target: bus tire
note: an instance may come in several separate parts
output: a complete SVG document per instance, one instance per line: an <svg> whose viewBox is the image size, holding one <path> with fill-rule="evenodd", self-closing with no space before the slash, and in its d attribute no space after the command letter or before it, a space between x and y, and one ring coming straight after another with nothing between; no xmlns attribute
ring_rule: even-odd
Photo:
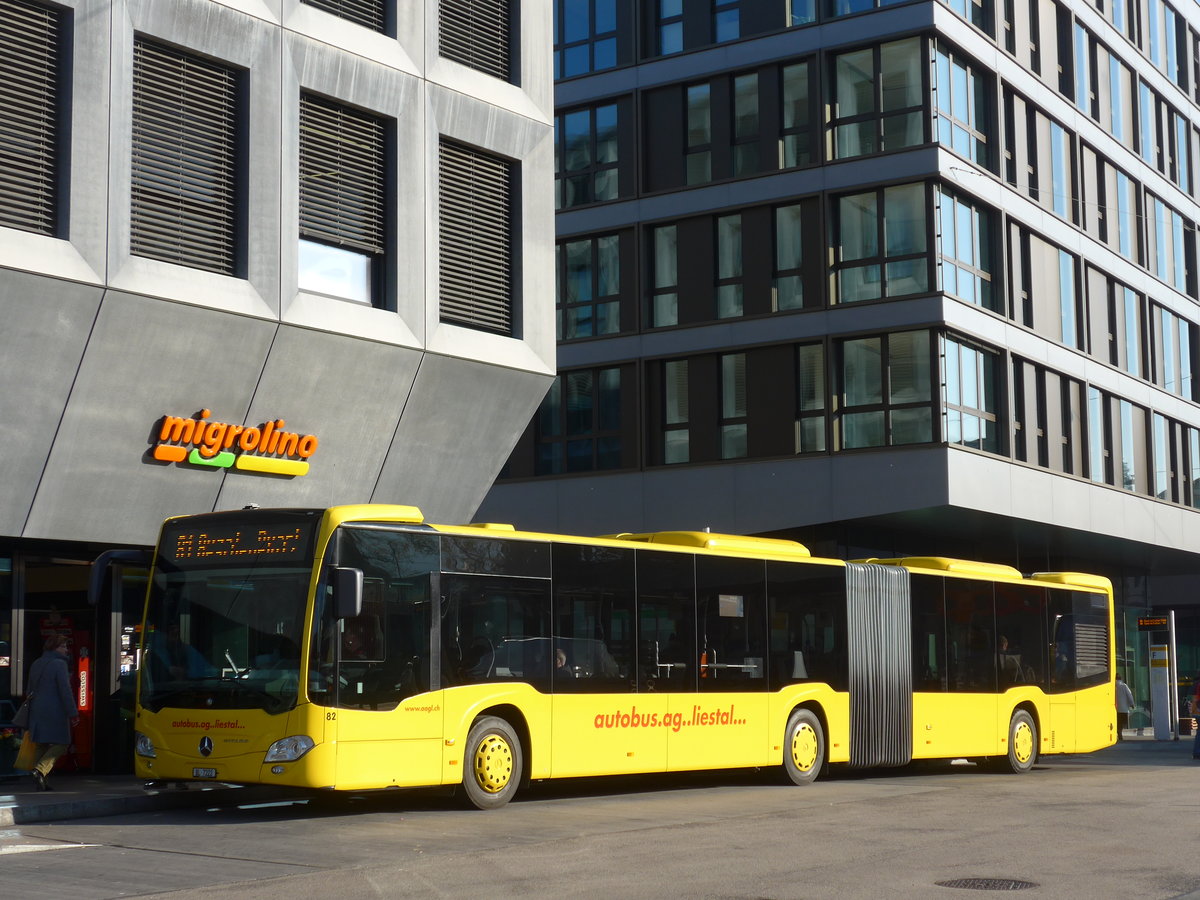
<svg viewBox="0 0 1200 900"><path fill-rule="evenodd" d="M463 762L463 786L465 798L469 806L482 810L498 808L506 804L514 796L521 781L523 765L522 748L516 732L508 722L498 717L488 716L478 719L469 731Z"/></svg>
<svg viewBox="0 0 1200 900"><path fill-rule="evenodd" d="M998 767L1001 771L1016 774L1022 774L1032 770L1037 758L1038 744L1037 726L1027 710L1019 709L1013 712L1008 731L1008 752L1006 758L997 759Z"/></svg>
<svg viewBox="0 0 1200 900"><path fill-rule="evenodd" d="M783 751L783 768L791 782L797 785L807 785L815 780L823 768L825 753L825 740L822 726L818 718L810 709L798 709L793 712L787 723Z"/></svg>

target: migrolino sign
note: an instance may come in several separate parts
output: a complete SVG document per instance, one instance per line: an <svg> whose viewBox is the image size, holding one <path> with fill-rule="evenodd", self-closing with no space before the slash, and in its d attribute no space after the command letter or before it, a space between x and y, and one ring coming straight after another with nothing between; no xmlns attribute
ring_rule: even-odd
<svg viewBox="0 0 1200 900"><path fill-rule="evenodd" d="M285 419L272 420L256 427L228 424L210 420L211 411L203 408L194 419L163 415L158 435L159 443L153 448L152 455L155 460L221 468L235 468L241 471L292 476L305 476L309 469L308 459L317 450L318 440L315 435L302 435L284 430Z"/></svg>

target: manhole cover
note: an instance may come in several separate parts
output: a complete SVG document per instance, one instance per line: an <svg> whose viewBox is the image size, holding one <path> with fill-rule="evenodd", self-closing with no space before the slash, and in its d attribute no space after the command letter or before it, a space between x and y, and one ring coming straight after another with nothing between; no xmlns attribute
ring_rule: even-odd
<svg viewBox="0 0 1200 900"><path fill-rule="evenodd" d="M974 890L997 891L1007 891L1022 890L1037 887L1036 883L1021 880L1000 878L963 878L936 882L936 886Z"/></svg>

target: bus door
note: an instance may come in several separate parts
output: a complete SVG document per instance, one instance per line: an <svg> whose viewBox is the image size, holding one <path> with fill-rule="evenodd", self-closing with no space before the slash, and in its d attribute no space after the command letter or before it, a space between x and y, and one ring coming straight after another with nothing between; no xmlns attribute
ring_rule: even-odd
<svg viewBox="0 0 1200 900"><path fill-rule="evenodd" d="M442 708L431 690L432 657L431 653L433 580L438 576L436 537L382 529L346 528L339 532L338 557L341 567L356 569L363 573L361 603L356 614L337 619L333 610L324 611L318 642L321 659L315 680L324 682L325 693L317 697L326 707L326 740L336 737L336 787L341 788L398 786L437 783L441 776Z"/></svg>

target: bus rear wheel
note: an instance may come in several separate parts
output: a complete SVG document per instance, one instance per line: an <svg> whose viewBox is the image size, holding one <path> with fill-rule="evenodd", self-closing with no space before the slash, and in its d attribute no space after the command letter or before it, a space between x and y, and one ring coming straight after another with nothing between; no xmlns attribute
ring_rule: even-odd
<svg viewBox="0 0 1200 900"><path fill-rule="evenodd" d="M1010 722L1008 736L1008 757L995 760L1000 771L1020 774L1030 771L1037 759L1038 743L1037 727L1029 713L1021 709L1014 711Z"/></svg>
<svg viewBox="0 0 1200 900"><path fill-rule="evenodd" d="M818 718L813 712L807 709L800 709L793 712L787 723L783 751L783 767L788 777L794 784L801 785L809 784L817 778L823 766L825 753L825 740L822 727Z"/></svg>
<svg viewBox="0 0 1200 900"><path fill-rule="evenodd" d="M523 757L520 741L511 725L503 719L490 716L475 721L468 735L464 757L463 788L466 801L472 807L484 810L504 806L514 795L521 780Z"/></svg>

